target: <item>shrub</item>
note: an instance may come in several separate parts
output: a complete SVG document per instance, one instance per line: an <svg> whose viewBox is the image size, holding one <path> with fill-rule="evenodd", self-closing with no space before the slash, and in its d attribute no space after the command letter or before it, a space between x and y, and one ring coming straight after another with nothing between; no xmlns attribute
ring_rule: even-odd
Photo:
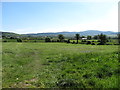
<svg viewBox="0 0 120 90"><path fill-rule="evenodd" d="M67 43L70 43L70 39L69 40L68 38Z"/></svg>
<svg viewBox="0 0 120 90"><path fill-rule="evenodd" d="M51 39L47 37L46 39L45 37L45 42L51 42Z"/></svg>
<svg viewBox="0 0 120 90"><path fill-rule="evenodd" d="M50 41L53 42L55 42L55 40Z"/></svg>
<svg viewBox="0 0 120 90"><path fill-rule="evenodd" d="M22 39L17 39L17 42L22 42Z"/></svg>
<svg viewBox="0 0 120 90"><path fill-rule="evenodd" d="M37 42L35 39L34 42Z"/></svg>
<svg viewBox="0 0 120 90"><path fill-rule="evenodd" d="M57 40L57 42L60 42L60 40Z"/></svg>
<svg viewBox="0 0 120 90"><path fill-rule="evenodd" d="M108 45L113 45L111 44L105 44Z"/></svg>
<svg viewBox="0 0 120 90"><path fill-rule="evenodd" d="M67 42L67 40L62 40L65 42Z"/></svg>
<svg viewBox="0 0 120 90"><path fill-rule="evenodd" d="M73 41L72 44L75 44L75 41Z"/></svg>
<svg viewBox="0 0 120 90"><path fill-rule="evenodd" d="M96 41L99 42L100 42L100 40Z"/></svg>
<svg viewBox="0 0 120 90"><path fill-rule="evenodd" d="M113 44L116 45L120 45L120 44Z"/></svg>
<svg viewBox="0 0 120 90"><path fill-rule="evenodd" d="M14 37L10 37L10 39L16 39Z"/></svg>
<svg viewBox="0 0 120 90"><path fill-rule="evenodd" d="M96 44L99 45L104 45L106 44L99 42L101 43Z"/></svg>
<svg viewBox="0 0 120 90"><path fill-rule="evenodd" d="M106 40L106 42L109 42L109 40Z"/></svg>
<svg viewBox="0 0 120 90"><path fill-rule="evenodd" d="M3 40L3 42L9 42L7 40Z"/></svg>
<svg viewBox="0 0 120 90"><path fill-rule="evenodd" d="M95 43L90 44L93 45L95 45Z"/></svg>
<svg viewBox="0 0 120 90"><path fill-rule="evenodd" d="M89 42L88 40L86 44L91 44L90 40Z"/></svg>

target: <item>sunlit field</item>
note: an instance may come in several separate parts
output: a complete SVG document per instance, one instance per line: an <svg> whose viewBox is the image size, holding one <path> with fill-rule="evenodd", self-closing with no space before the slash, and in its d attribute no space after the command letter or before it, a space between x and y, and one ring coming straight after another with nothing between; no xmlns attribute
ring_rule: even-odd
<svg viewBox="0 0 120 90"><path fill-rule="evenodd" d="M24 88L118 88L118 76L119 72L118 65L118 53L119 55L118 49L118 45L91 45L77 44L57 43L25 43L9 42L5 42L7 43L3 43L2 60L2 67L3 71L2 72L3 79L2 80L3 88L8 88L12 87L17 88L15 87Z"/></svg>

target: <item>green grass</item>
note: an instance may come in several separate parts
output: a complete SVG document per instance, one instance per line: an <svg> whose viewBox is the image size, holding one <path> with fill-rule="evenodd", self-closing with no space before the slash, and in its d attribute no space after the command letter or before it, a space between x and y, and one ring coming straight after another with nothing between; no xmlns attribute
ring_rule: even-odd
<svg viewBox="0 0 120 90"><path fill-rule="evenodd" d="M45 40L22 40L22 42L45 42ZM17 39L2 39L3 42L17 42Z"/></svg>
<svg viewBox="0 0 120 90"><path fill-rule="evenodd" d="M34 88L51 88L55 87L60 88L67 88L65 87L72 88L118 88L118 76L119 72L118 65L118 54L119 54L117 45L90 45L76 44L56 43L14 43L10 42L8 43L3 43L3 47L2 66L3 72L2 77L3 75L2 83L4 88L13 87L20 87L27 88L25 87Z"/></svg>

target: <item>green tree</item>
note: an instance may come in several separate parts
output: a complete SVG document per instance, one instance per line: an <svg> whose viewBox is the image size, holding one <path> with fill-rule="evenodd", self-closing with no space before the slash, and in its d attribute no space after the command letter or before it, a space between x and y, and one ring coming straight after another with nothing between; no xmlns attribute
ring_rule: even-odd
<svg viewBox="0 0 120 90"><path fill-rule="evenodd" d="M104 45L105 43L106 45L107 38L105 37L107 36L101 33L102 34L98 35L100 40L100 44Z"/></svg>
<svg viewBox="0 0 120 90"><path fill-rule="evenodd" d="M17 39L17 42L22 42L22 39Z"/></svg>
<svg viewBox="0 0 120 90"><path fill-rule="evenodd" d="M61 43L64 39L64 36L61 34L59 34L58 37Z"/></svg>
<svg viewBox="0 0 120 90"><path fill-rule="evenodd" d="M91 38L93 37L88 35L87 38L89 40L93 39Z"/></svg>
<svg viewBox="0 0 120 90"><path fill-rule="evenodd" d="M51 39L48 37L46 37L45 40L45 42L51 42Z"/></svg>
<svg viewBox="0 0 120 90"><path fill-rule="evenodd" d="M78 34L76 34L75 37L77 41L77 44L80 37L80 35Z"/></svg>
<svg viewBox="0 0 120 90"><path fill-rule="evenodd" d="M92 38L94 39L98 39L99 38L98 35L96 35Z"/></svg>
<svg viewBox="0 0 120 90"><path fill-rule="evenodd" d="M83 38L85 38L85 36L80 37Z"/></svg>

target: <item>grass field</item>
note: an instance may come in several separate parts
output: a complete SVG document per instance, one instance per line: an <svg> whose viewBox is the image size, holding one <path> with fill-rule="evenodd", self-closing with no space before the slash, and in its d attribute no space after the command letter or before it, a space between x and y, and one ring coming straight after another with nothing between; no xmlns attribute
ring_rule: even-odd
<svg viewBox="0 0 120 90"><path fill-rule="evenodd" d="M3 43L2 62L2 70L3 68L2 74L3 78L2 80L3 88L15 87L19 87L25 88L29 87L30 88L67 88L65 87L74 88L118 88L118 74L120 73L118 67L118 54L119 54L117 45L88 45L76 44L56 43L28 43L6 42L8 43Z"/></svg>

